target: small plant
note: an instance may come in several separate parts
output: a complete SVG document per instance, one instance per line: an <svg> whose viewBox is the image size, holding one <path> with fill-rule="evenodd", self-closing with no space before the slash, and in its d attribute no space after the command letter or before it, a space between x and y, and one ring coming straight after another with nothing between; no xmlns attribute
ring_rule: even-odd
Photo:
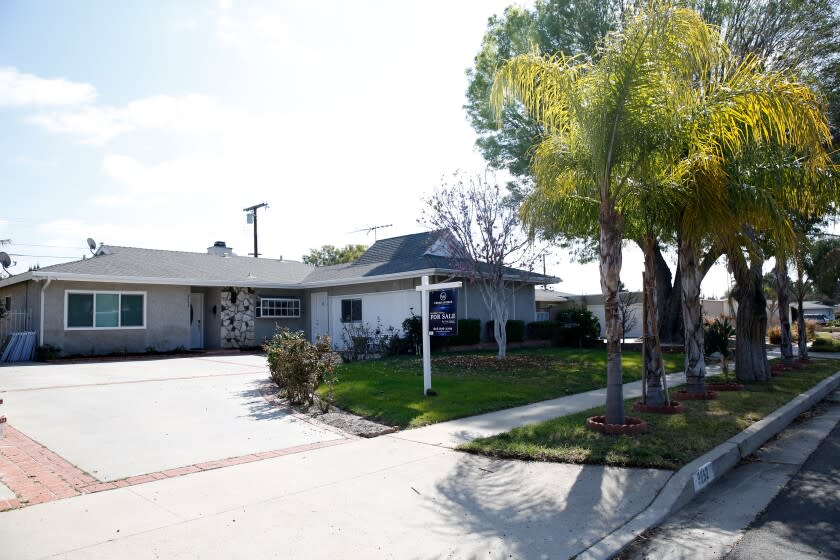
<svg viewBox="0 0 840 560"><path fill-rule="evenodd" d="M724 382L729 382L729 374L728 363L731 356L729 348L729 339L736 334L735 328L730 321L728 317L722 316L705 325L704 342L704 352L707 357L716 352L721 354L721 365Z"/></svg>
<svg viewBox="0 0 840 560"><path fill-rule="evenodd" d="M157 349L153 346L149 346L145 348L145 353L148 354L155 354L159 353Z"/></svg>
<svg viewBox="0 0 840 560"><path fill-rule="evenodd" d="M781 328L778 326L773 326L768 329L767 334L770 344L781 344Z"/></svg>
<svg viewBox="0 0 840 560"><path fill-rule="evenodd" d="M50 344L46 344L36 347L35 352L35 360L41 362L45 362L51 360L56 359L61 352L62 352L61 348Z"/></svg>
<svg viewBox="0 0 840 560"><path fill-rule="evenodd" d="M840 341L824 337L820 337L815 340L811 346L810 350L817 352L840 352Z"/></svg>
<svg viewBox="0 0 840 560"><path fill-rule="evenodd" d="M416 355L420 355L422 351L423 332L422 331L422 317L413 313L413 308L410 312L410 316L403 321L402 326L403 331L410 342L414 347Z"/></svg>
<svg viewBox="0 0 840 560"><path fill-rule="evenodd" d="M291 404L309 406L314 402L314 390L320 382L326 383L328 388L328 398L327 409L331 406L333 398L333 388L337 378L335 371L337 366L333 354L329 337L317 337L315 345L309 342L302 331L292 331L282 328L264 346L272 379L283 391Z"/></svg>

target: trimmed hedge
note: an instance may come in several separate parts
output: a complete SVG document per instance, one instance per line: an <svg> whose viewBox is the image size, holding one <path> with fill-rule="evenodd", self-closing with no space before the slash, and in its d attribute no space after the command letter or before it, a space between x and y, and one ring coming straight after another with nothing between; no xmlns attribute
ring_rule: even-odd
<svg viewBox="0 0 840 560"><path fill-rule="evenodd" d="M812 344L810 350L817 352L840 352L840 341L835 340L822 337L818 337Z"/></svg>
<svg viewBox="0 0 840 560"><path fill-rule="evenodd" d="M524 340L525 328L525 322L521 320L508 320L506 323L505 329L507 337L507 342L521 342ZM491 320L486 323L488 336L491 341L495 340L494 337L494 321Z"/></svg>
<svg viewBox="0 0 840 560"><path fill-rule="evenodd" d="M458 335L453 337L448 337L448 341L450 345L472 345L480 343L481 333L481 323L480 319L458 319Z"/></svg>
<svg viewBox="0 0 840 560"><path fill-rule="evenodd" d="M557 324L553 321L548 320L544 321L536 321L527 324L527 335L529 339L536 340L551 340Z"/></svg>

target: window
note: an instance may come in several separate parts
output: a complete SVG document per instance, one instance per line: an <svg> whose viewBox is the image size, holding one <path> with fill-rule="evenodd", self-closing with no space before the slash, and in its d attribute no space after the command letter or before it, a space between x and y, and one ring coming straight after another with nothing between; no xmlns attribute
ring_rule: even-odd
<svg viewBox="0 0 840 560"><path fill-rule="evenodd" d="M341 322L345 323L362 321L362 299L345 299L341 301Z"/></svg>
<svg viewBox="0 0 840 560"><path fill-rule="evenodd" d="M259 301L256 311L257 318L297 318L301 316L300 311L300 298L262 297Z"/></svg>
<svg viewBox="0 0 840 560"><path fill-rule="evenodd" d="M145 293L127 292L66 292L66 314L65 329L93 329L144 328L145 312Z"/></svg>

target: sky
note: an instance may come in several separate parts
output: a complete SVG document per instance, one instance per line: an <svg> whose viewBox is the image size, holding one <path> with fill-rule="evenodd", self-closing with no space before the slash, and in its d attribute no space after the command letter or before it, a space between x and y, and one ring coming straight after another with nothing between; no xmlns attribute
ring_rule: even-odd
<svg viewBox="0 0 840 560"><path fill-rule="evenodd" d="M97 1L59 2L9 0L0 3L0 206L0 239L11 239L12 274L88 255L87 237L106 244L201 252L220 239L241 256L253 251L253 232L242 209L265 201L270 207L258 213L259 250L263 257L298 260L313 247L375 242L371 226L387 226L374 232L381 238L418 232L422 202L454 171L478 172L485 167L463 108L467 83L465 73L479 49L489 16L502 13L511 0L303 2ZM554 289L575 294L600 292L597 264L579 265L564 250L554 249L546 261L547 272L563 279ZM626 247L622 279L631 290L641 288L642 255L635 246ZM725 267L716 265L703 284L704 294L722 296L728 285Z"/></svg>

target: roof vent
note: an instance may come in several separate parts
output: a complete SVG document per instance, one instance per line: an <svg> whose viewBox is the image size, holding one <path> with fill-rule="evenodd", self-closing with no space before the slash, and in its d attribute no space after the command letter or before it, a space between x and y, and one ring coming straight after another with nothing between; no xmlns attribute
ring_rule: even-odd
<svg viewBox="0 0 840 560"><path fill-rule="evenodd" d="M227 247L225 241L216 241L212 246L207 248L207 253L212 255L221 256L233 256L234 254L232 248Z"/></svg>

